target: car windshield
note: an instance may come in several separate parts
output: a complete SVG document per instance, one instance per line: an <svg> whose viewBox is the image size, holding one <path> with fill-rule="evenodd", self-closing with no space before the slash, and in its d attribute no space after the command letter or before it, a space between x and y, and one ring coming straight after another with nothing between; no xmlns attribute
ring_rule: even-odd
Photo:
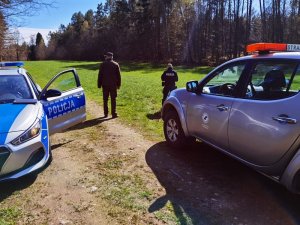
<svg viewBox="0 0 300 225"><path fill-rule="evenodd" d="M29 87L28 84L23 76L17 75L1 75L0 78L0 104L2 103L13 102L18 99L33 99L33 97Z"/></svg>

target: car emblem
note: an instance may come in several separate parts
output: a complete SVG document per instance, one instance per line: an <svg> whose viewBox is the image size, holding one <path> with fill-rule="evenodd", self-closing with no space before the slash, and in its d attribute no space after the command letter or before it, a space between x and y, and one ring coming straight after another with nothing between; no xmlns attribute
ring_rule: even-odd
<svg viewBox="0 0 300 225"><path fill-rule="evenodd" d="M209 121L209 117L207 113L203 113L202 118L203 121L206 125Z"/></svg>

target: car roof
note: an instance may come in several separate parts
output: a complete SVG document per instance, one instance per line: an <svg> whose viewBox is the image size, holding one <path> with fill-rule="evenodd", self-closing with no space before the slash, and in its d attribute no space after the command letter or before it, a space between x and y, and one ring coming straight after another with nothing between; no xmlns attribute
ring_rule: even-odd
<svg viewBox="0 0 300 225"><path fill-rule="evenodd" d="M300 52L277 52L275 53L259 54L255 54L241 57L233 59L227 62L233 62L242 60L261 59L291 59L300 60Z"/></svg>
<svg viewBox="0 0 300 225"><path fill-rule="evenodd" d="M0 67L0 76L3 75L24 75L22 76L26 75L26 70L22 68L6 67Z"/></svg>

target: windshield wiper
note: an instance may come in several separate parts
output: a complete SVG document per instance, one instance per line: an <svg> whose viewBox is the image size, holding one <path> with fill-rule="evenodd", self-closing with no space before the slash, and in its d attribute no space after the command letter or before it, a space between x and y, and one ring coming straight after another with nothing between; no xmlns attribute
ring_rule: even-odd
<svg viewBox="0 0 300 225"><path fill-rule="evenodd" d="M0 100L0 104L3 104L12 103L16 100L14 99L3 99L5 100Z"/></svg>
<svg viewBox="0 0 300 225"><path fill-rule="evenodd" d="M13 104L36 104L37 102L37 100L35 99L14 99L13 102Z"/></svg>

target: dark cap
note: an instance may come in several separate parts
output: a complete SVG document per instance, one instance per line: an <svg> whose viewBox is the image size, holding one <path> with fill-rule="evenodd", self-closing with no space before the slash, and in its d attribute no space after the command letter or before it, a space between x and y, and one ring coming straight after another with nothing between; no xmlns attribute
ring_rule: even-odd
<svg viewBox="0 0 300 225"><path fill-rule="evenodd" d="M108 52L104 54L106 55L104 56L113 57L113 53L112 52Z"/></svg>

